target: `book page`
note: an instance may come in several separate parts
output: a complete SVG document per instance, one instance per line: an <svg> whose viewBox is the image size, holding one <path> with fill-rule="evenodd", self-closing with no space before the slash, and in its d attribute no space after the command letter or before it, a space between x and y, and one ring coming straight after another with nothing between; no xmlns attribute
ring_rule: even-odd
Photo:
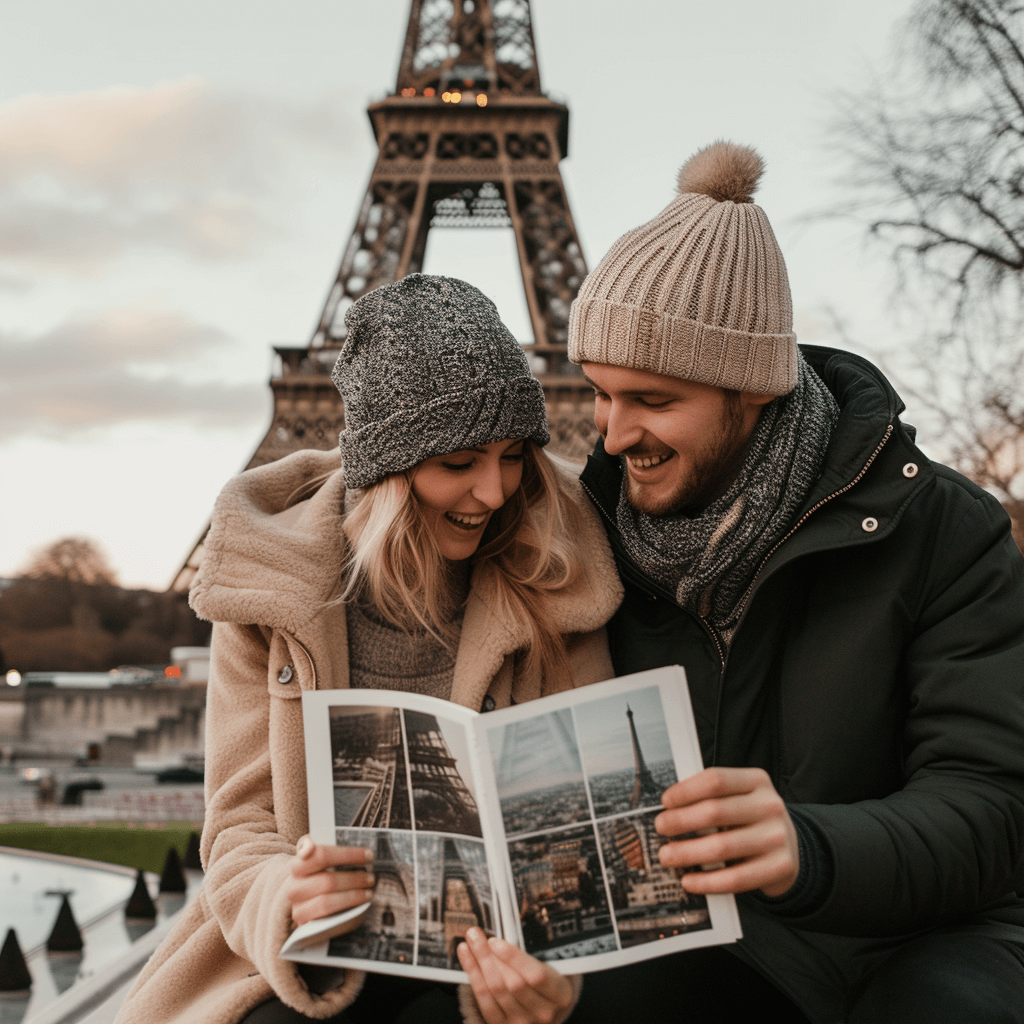
<svg viewBox="0 0 1024 1024"><path fill-rule="evenodd" d="M488 715L482 720L491 754L491 770L500 801L508 865L515 889L520 946L568 974L604 969L692 947L733 941L741 935L733 896L694 896L684 891L676 871L659 865L658 850L667 840L653 828L664 789L703 767L682 668L673 666L589 686Z"/></svg>
<svg viewBox="0 0 1024 1024"><path fill-rule="evenodd" d="M293 935L280 954L289 959L456 982L466 981L454 951L470 926L479 926L491 935L498 932L498 908L486 854L468 727L477 714L447 701L397 691L341 690L303 693L311 837L319 843L373 848L375 855L371 869L377 877L372 897L356 928L326 941L317 937L342 922L330 917L303 927L309 934Z"/></svg>

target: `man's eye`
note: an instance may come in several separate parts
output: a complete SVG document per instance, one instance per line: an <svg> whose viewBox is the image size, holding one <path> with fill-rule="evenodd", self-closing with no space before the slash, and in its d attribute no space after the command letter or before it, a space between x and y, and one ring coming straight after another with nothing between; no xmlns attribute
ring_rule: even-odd
<svg viewBox="0 0 1024 1024"><path fill-rule="evenodd" d="M656 408L663 407L669 404L669 399L654 399L641 397L637 397L637 401L640 405L651 408Z"/></svg>

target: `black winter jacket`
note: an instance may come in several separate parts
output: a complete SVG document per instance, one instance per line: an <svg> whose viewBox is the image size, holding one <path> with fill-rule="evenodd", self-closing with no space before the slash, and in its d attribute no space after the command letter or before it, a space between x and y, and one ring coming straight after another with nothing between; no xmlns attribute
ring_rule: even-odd
<svg viewBox="0 0 1024 1024"><path fill-rule="evenodd" d="M581 479L605 519L626 589L625 601L609 626L612 656L619 675L677 662L685 666L706 765L762 766L792 810L816 836L832 870L824 896L794 917L785 907L748 896L738 898L746 937L734 951L770 977L817 1021L842 1020L858 990L884 956L922 930L969 923L1024 952L1024 901L1012 894L1024 885L1024 561L1011 539L1008 517L995 499L958 474L927 459L898 417L904 406L882 373L864 359L832 349L803 347L804 354L837 399L841 413L826 455L825 468L788 533L761 565L728 652L710 624L680 607L627 557L614 522L622 469L599 445Z"/></svg>

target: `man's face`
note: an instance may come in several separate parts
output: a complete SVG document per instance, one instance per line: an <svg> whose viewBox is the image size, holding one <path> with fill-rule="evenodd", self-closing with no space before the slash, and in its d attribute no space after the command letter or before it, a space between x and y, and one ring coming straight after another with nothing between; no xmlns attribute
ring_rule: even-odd
<svg viewBox="0 0 1024 1024"><path fill-rule="evenodd" d="M595 390L595 422L603 437L607 454L625 456L629 500L638 510L656 516L703 507L726 490L740 468L761 409L773 397L745 392L729 392L717 387L640 370L584 362L583 371Z"/></svg>

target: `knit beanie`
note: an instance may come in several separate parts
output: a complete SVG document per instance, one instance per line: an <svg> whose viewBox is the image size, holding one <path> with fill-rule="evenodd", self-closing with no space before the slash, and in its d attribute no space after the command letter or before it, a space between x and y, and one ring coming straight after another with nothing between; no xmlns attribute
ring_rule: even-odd
<svg viewBox="0 0 1024 1024"><path fill-rule="evenodd" d="M792 325L792 303L784 260L766 215L751 199L763 170L762 160L753 149L719 141L697 152L679 171L677 196L653 220L622 236L585 280L570 312L569 357L573 362L592 362L644 370L725 388L778 396L789 393L796 384L798 351Z"/></svg>
<svg viewBox="0 0 1024 1024"><path fill-rule="evenodd" d="M363 488L432 457L501 440L528 438L544 446L549 440L543 389L531 373L525 353L501 320L494 304L471 284L447 277L413 274L367 293L351 306L345 317L347 337L331 376L344 401L346 426L339 437L346 486Z"/></svg>

